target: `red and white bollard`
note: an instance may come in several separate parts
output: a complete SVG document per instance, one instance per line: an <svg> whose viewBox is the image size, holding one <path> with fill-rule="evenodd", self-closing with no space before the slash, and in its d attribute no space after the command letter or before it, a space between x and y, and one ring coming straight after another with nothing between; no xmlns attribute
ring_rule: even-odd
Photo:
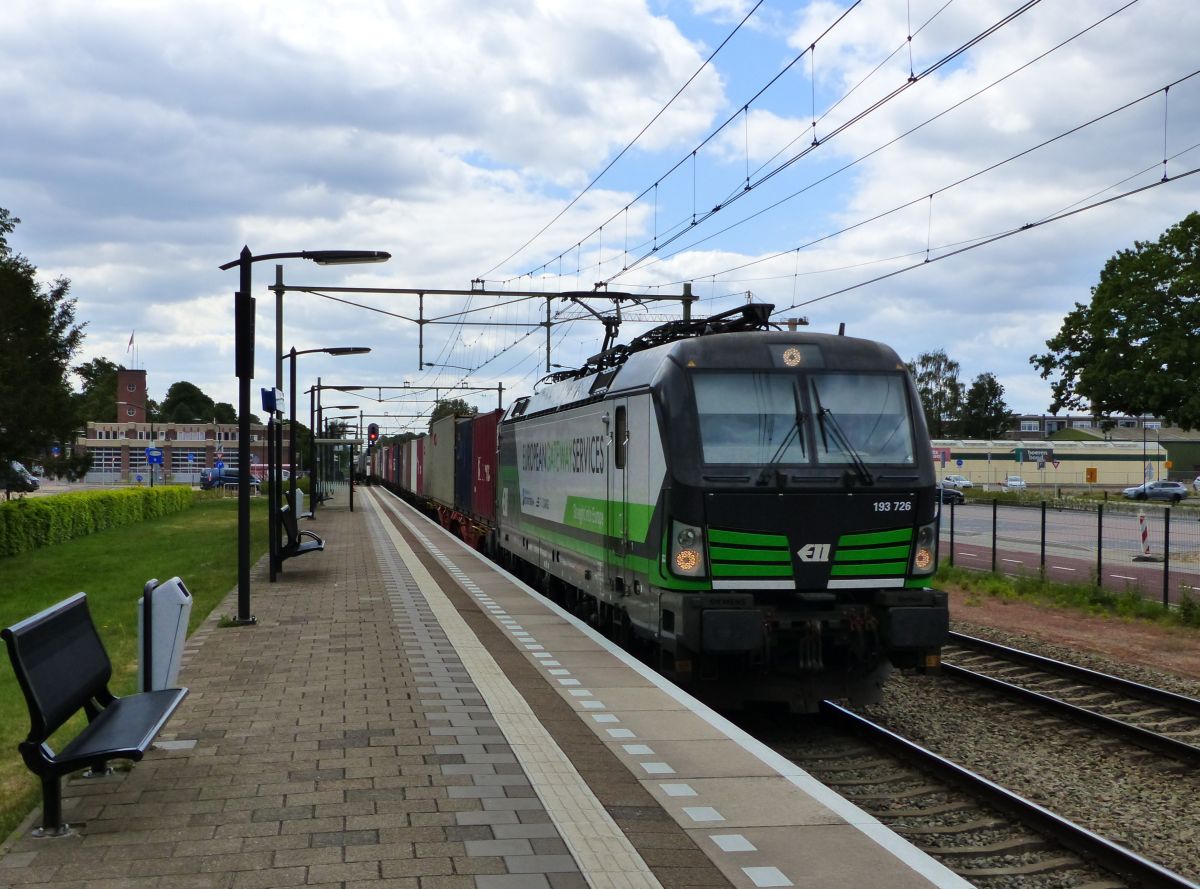
<svg viewBox="0 0 1200 889"><path fill-rule="evenodd" d="M1145 515L1141 512L1138 517L1141 546L1141 552L1133 557L1133 561L1138 562L1158 562L1162 561L1162 557L1152 555L1148 534L1148 528Z"/></svg>

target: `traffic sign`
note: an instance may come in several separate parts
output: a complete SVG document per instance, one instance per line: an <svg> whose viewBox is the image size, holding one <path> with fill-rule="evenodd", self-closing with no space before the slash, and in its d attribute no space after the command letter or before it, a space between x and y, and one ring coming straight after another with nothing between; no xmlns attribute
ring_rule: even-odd
<svg viewBox="0 0 1200 889"><path fill-rule="evenodd" d="M139 483L143 482L143 477L140 473L135 476L135 480Z"/></svg>
<svg viewBox="0 0 1200 889"><path fill-rule="evenodd" d="M224 469L224 462L221 460L216 460L213 466L217 469Z"/></svg>
<svg viewBox="0 0 1200 889"><path fill-rule="evenodd" d="M1054 468L1054 469L1058 469L1061 461L1057 460L1051 460L1052 464Z"/></svg>
<svg viewBox="0 0 1200 889"><path fill-rule="evenodd" d="M195 462L195 454L190 452L187 454L187 458L188 462Z"/></svg>
<svg viewBox="0 0 1200 889"><path fill-rule="evenodd" d="M955 462L956 466L957 467L961 468L964 464L964 460L962 458L958 458Z"/></svg>
<svg viewBox="0 0 1200 889"><path fill-rule="evenodd" d="M148 465L163 464L163 449L147 447L145 451Z"/></svg>

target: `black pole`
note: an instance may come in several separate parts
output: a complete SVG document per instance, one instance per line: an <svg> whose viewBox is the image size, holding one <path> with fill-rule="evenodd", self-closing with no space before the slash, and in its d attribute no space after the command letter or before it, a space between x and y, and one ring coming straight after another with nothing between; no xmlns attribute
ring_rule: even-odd
<svg viewBox="0 0 1200 889"><path fill-rule="evenodd" d="M950 556L949 563L952 568L955 564L954 550L955 538L955 505L953 501L950 504Z"/></svg>
<svg viewBox="0 0 1200 889"><path fill-rule="evenodd" d="M1041 503L1041 519L1040 542L1040 571L1044 578L1046 567L1046 503L1043 499Z"/></svg>
<svg viewBox="0 0 1200 889"><path fill-rule="evenodd" d="M269 575L269 582L276 582L279 564L277 556L278 542L277 526L278 516L273 505L275 498L272 489L274 485L274 471L272 467L277 457L275 446L275 429L274 412L268 416L267 429L267 443L268 451L267 456L268 470L267 483L269 492L268 497ZM249 478L243 475L242 480L243 485L249 485Z"/></svg>
<svg viewBox="0 0 1200 889"><path fill-rule="evenodd" d="M1102 588L1102 555L1103 533L1103 504L1098 504L1097 521L1097 552L1096 581L1097 589Z"/></svg>
<svg viewBox="0 0 1200 889"><path fill-rule="evenodd" d="M296 351L294 345L289 351L290 365L289 390L289 415L291 419L291 424L289 434L290 469L289 502L290 508L296 509L297 472L298 466L296 452L296 427L297 423L296 412ZM295 516L297 523L300 517L297 512Z"/></svg>
<svg viewBox="0 0 1200 889"><path fill-rule="evenodd" d="M1162 604L1165 609L1169 608L1169 576L1170 554L1170 523L1172 510L1169 505L1164 511L1163 575Z"/></svg>
<svg viewBox="0 0 1200 889"><path fill-rule="evenodd" d="M991 570L994 574L997 569L997 533L998 499L993 499L992 504L992 529L991 552Z"/></svg>
<svg viewBox="0 0 1200 889"><path fill-rule="evenodd" d="M239 401L238 420L238 458L240 483L238 487L238 613L235 622L241 625L252 625L257 622L250 612L250 499L249 476L251 459L250 442L251 386L254 367L254 342L255 302L251 294L253 258L248 246L244 246L239 256L240 288L235 301L235 359Z"/></svg>

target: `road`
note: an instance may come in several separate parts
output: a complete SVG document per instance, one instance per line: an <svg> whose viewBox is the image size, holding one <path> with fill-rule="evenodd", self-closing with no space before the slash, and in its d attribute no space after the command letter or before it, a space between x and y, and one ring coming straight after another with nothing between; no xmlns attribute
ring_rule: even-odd
<svg viewBox="0 0 1200 889"><path fill-rule="evenodd" d="M1047 509L1045 515L1045 569L1048 580L1092 584L1098 576L1103 589L1114 591L1137 589L1147 598L1161 599L1165 592L1170 602L1178 602L1181 589L1193 593L1200 589L1200 514L1191 509L1173 509L1170 515L1170 562L1163 561L1165 537L1164 508L1149 504L1142 509L1146 538L1144 545L1137 505L1113 505L1105 510L1099 527L1096 511ZM997 505L995 516L995 569L1009 575L1037 575L1042 565L1041 508ZM953 546L951 550L950 510L942 515L941 558L958 566L990 570L993 566L993 508L990 502L960 504L953 511ZM1147 547L1153 561L1144 561Z"/></svg>

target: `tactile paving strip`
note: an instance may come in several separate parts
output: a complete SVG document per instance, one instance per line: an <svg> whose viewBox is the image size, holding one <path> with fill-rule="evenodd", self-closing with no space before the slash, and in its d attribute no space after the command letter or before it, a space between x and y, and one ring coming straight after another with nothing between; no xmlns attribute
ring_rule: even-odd
<svg viewBox="0 0 1200 889"><path fill-rule="evenodd" d="M417 676L427 671L430 684L419 687L430 721L436 717L431 710L444 700L446 727L432 730L448 736L445 752L463 753L468 765L488 765L487 757L504 756L504 744L524 771L522 777L473 773L475 787L451 788L461 794L473 793L483 797L484 812L460 813L460 824L491 824L496 840L478 842L477 855L503 855L510 874L476 877L480 889L517 889L535 885L526 875L554 872L543 868L581 870L591 887L655 888L661 885L526 703L433 580L399 533L380 517L374 498L364 498L373 508L370 525L393 606L393 613ZM508 851L525 851L531 825L517 824L515 814L531 805L544 806L570 856L528 854L511 856ZM514 789L536 788L537 798L521 797L512 793ZM468 842L468 855L477 848Z"/></svg>

